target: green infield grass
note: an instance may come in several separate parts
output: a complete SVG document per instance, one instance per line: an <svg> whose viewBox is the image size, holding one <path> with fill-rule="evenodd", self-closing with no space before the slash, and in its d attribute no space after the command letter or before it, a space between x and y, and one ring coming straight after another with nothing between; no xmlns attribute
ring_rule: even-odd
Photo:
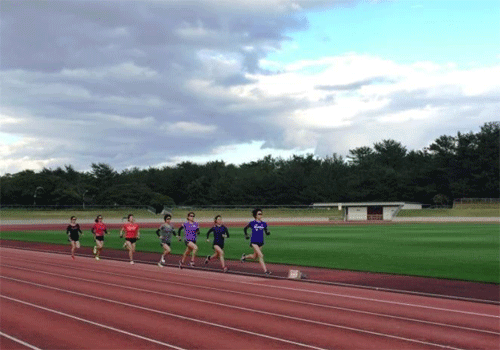
<svg viewBox="0 0 500 350"><path fill-rule="evenodd" d="M493 283L500 283L500 255L499 228L497 224L442 224L426 224L417 224L310 226L270 226L271 235L267 237L263 250L266 262L287 264L301 266L313 266L337 269L376 272L463 280ZM64 231L27 231L23 232L0 232L0 238L61 244L69 244ZM225 248L226 258L236 260L240 258L242 253L252 253L248 240L244 240L242 228L229 228L231 237L226 240ZM154 229L141 229L142 238L137 244L137 251L162 252ZM212 244L205 241L207 229L202 229L202 233L198 240L199 251L197 256L202 257L212 253ZM105 248L122 249L123 240L118 237L118 230L113 230L105 241ZM172 254L182 254L185 248L184 243L173 240L172 246ZM82 246L93 246L93 236L86 232L81 239Z"/></svg>

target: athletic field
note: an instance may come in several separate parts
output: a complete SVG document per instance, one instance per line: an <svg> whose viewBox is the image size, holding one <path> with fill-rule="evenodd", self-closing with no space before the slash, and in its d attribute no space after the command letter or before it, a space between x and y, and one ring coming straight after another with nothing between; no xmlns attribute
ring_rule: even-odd
<svg viewBox="0 0 500 350"><path fill-rule="evenodd" d="M267 237L263 250L266 262L305 266L313 266L347 270L363 271L453 279L500 284L500 256L499 227L497 223L407 223L405 224L361 225L334 225L330 224L289 226L270 225L271 236ZM0 239L43 242L69 245L65 231L65 225L61 224L61 230L23 231L0 231ZM230 238L226 240L225 251L227 259L239 259L242 253L250 253L249 243L243 236L243 225L229 226ZM154 229L142 228L141 239L137 244L137 251L162 252ZM197 243L199 247L198 257L204 256L212 253L212 244L206 241L207 227L203 227ZM118 237L119 229L111 229L111 234L106 237L105 248L122 249L123 240ZM81 238L82 246L93 247L93 236L87 228ZM172 241L172 254L182 254L186 246L182 242Z"/></svg>

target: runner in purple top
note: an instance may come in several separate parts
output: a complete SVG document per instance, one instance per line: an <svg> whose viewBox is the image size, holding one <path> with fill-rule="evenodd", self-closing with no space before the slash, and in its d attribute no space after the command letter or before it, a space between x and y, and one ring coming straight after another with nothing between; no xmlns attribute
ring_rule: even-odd
<svg viewBox="0 0 500 350"><path fill-rule="evenodd" d="M179 262L180 269L184 263L186 257L192 252L191 262L190 260L190 266L195 266L195 257L198 250L198 246L196 244L196 240L197 236L200 232L198 223L194 222L195 212L189 212L187 217L187 221L179 228L178 232L179 240L180 240L181 233L184 228L185 232L185 239L184 241L186 245L186 249L183 255L181 260Z"/></svg>
<svg viewBox="0 0 500 350"><path fill-rule="evenodd" d="M253 249L254 253L249 255L243 254L241 258L241 262L244 262L248 259L254 259L258 258L260 264L263 269L265 274L269 275L271 272L267 268L264 261L264 256L262 252L261 248L264 244L264 233L267 235L271 235L267 228L267 224L262 220L262 210L258 208L251 211L255 219L248 224L244 227L245 239L251 239L250 245ZM251 237L249 237L247 231L250 227L252 231Z"/></svg>

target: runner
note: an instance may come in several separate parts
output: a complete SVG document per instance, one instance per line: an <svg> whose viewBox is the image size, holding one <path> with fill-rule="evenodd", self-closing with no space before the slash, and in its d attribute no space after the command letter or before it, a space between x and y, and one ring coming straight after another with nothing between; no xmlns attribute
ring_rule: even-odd
<svg viewBox="0 0 500 350"><path fill-rule="evenodd" d="M101 252L102 252L104 240L104 234L108 234L107 228L105 224L102 222L103 218L101 215L98 215L95 220L95 223L92 228L91 231L94 236L94 239L96 244L93 248L93 252L96 260L99 261Z"/></svg>
<svg viewBox="0 0 500 350"><path fill-rule="evenodd" d="M125 245L129 252L130 264L134 264L133 257L133 253L135 252L136 242L140 239L140 235L139 226L135 221L133 214L128 214L128 222L124 224L124 225L120 232L120 238L122 238L125 231L125 240L126 238Z"/></svg>
<svg viewBox="0 0 500 350"><path fill-rule="evenodd" d="M195 257L198 250L198 246L196 244L196 240L197 236L200 232L198 223L194 221L195 216L195 212L189 212L187 217L187 221L179 228L178 232L179 240L180 240L181 233L184 228L185 232L185 237L184 241L186 245L186 249L183 255L181 260L179 262L179 268L182 268L186 257L192 252L191 262L190 260L190 266L195 266Z"/></svg>
<svg viewBox="0 0 500 350"><path fill-rule="evenodd" d="M270 275L271 273L267 268L264 261L264 256L261 248L264 244L264 231L266 235L271 235L267 228L267 224L261 219L263 214L261 209L257 208L252 211L253 217L256 219L252 221L244 228L245 239L249 239L247 231L250 227L252 231L250 244L255 253L247 255L243 254L241 258L241 262L244 262L248 259L254 259L258 258L260 264L263 269L265 274Z"/></svg>
<svg viewBox="0 0 500 350"><path fill-rule="evenodd" d="M207 233L207 242L210 242L209 237L211 232L213 232L214 236L213 244L214 254L207 256L205 260L205 264L208 264L211 259L214 258L219 257L223 271L223 272L227 272L228 268L225 266L224 255L224 244L225 238L229 238L229 233L227 228L222 223L222 219L221 215L217 215L214 219L214 225Z"/></svg>
<svg viewBox="0 0 500 350"><path fill-rule="evenodd" d="M76 223L77 218L75 216L71 216L70 220L70 224L67 226L66 233L71 244L71 257L74 261L75 260L75 256L74 254L75 250L80 248L80 244L79 239L81 237L79 236L83 234L80 228L79 224Z"/></svg>
<svg viewBox="0 0 500 350"><path fill-rule="evenodd" d="M159 263L158 261L158 267L163 267L163 264L165 264L165 256L171 252L171 248L170 247L172 235L176 236L175 235L175 231L174 227L170 224L171 218L171 214L166 214L164 217L164 222L156 232L156 233L160 239L160 243L164 250Z"/></svg>

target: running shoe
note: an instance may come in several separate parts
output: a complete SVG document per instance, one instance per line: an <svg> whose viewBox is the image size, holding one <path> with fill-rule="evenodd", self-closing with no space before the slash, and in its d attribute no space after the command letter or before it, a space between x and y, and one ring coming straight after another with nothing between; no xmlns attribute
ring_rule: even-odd
<svg viewBox="0 0 500 350"><path fill-rule="evenodd" d="M182 269L183 267L182 261L180 259L179 261L179 268Z"/></svg>
<svg viewBox="0 0 500 350"><path fill-rule="evenodd" d="M100 257L99 256L95 256L95 258L98 262L100 259Z"/></svg>
<svg viewBox="0 0 500 350"><path fill-rule="evenodd" d="M264 274L269 275L271 275L271 271L267 270L264 272Z"/></svg>
<svg viewBox="0 0 500 350"><path fill-rule="evenodd" d="M204 262L206 264L208 264L211 258L210 254L209 256L207 256Z"/></svg>
<svg viewBox="0 0 500 350"><path fill-rule="evenodd" d="M228 271L228 267L224 267L223 270L224 274L225 273Z"/></svg>
<svg viewBox="0 0 500 350"><path fill-rule="evenodd" d="M157 265L161 268L163 268L163 266L161 262L157 262L159 263Z"/></svg>
<svg viewBox="0 0 500 350"><path fill-rule="evenodd" d="M130 264L133 265L134 263L134 261L130 261Z"/></svg>
<svg viewBox="0 0 500 350"><path fill-rule="evenodd" d="M190 261L189 265L192 267L196 266L195 265L195 262L191 261Z"/></svg>
<svg viewBox="0 0 500 350"><path fill-rule="evenodd" d="M160 262L163 264L165 264L165 260L164 257L162 257Z"/></svg>
<svg viewBox="0 0 500 350"><path fill-rule="evenodd" d="M241 259L240 260L241 262L245 262L246 260L246 254L243 253Z"/></svg>
<svg viewBox="0 0 500 350"><path fill-rule="evenodd" d="M72 260L75 260L75 256L71 256Z"/></svg>
<svg viewBox="0 0 500 350"><path fill-rule="evenodd" d="M93 254L96 255L97 253L97 248L95 245L93 248Z"/></svg>

